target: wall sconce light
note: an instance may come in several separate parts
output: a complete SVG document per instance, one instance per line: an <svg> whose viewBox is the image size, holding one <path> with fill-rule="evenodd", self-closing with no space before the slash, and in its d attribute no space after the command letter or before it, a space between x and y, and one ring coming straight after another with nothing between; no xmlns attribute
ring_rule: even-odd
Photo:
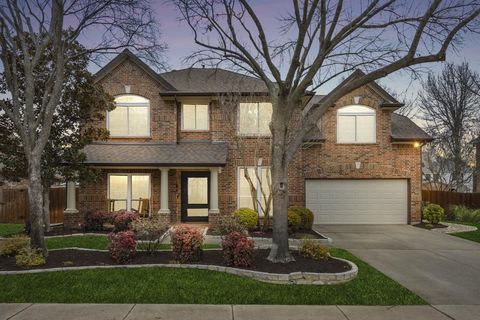
<svg viewBox="0 0 480 320"><path fill-rule="evenodd" d="M418 142L414 142L413 146L416 148L419 148L420 147L420 143Z"/></svg>
<svg viewBox="0 0 480 320"><path fill-rule="evenodd" d="M361 96L354 96L354 102L355 104L359 104L361 99Z"/></svg>
<svg viewBox="0 0 480 320"><path fill-rule="evenodd" d="M356 169L360 169L361 167L361 162L359 161L355 161L355 167Z"/></svg>
<svg viewBox="0 0 480 320"><path fill-rule="evenodd" d="M125 85L125 93L130 93L131 89L131 86L129 85Z"/></svg>

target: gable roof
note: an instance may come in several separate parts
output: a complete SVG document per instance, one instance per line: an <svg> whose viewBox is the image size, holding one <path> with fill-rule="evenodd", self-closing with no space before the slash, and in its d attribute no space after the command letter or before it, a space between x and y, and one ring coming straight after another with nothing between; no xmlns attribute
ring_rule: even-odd
<svg viewBox="0 0 480 320"><path fill-rule="evenodd" d="M177 89L166 80L145 63L129 50L125 49L95 74L95 80L96 82L100 81L118 66L126 60L129 60L136 65L145 72L153 79L167 90L171 91Z"/></svg>
<svg viewBox="0 0 480 320"><path fill-rule="evenodd" d="M176 91L162 92L161 95L204 95L220 93L268 94L268 90L264 82L258 78L218 68L185 68L187 69L176 70L160 74L161 76L174 86Z"/></svg>

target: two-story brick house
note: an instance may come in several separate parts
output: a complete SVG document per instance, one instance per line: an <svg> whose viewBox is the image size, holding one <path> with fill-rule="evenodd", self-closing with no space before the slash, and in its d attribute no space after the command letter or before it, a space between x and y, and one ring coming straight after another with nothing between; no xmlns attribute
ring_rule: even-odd
<svg viewBox="0 0 480 320"><path fill-rule="evenodd" d="M244 167L253 167L258 159L262 159L261 174L266 177L269 169L270 142L268 125L271 117L271 108L266 87L261 80L221 69L193 68L158 74L128 51L124 51L97 73L97 80L115 99L117 108L107 114L104 122L90 124L109 128L110 140L86 146L87 164L102 169L102 182L80 185L78 210L71 200L65 212L65 225L77 228L82 222L86 211L100 208L114 210L146 206L150 214L157 214L171 223L195 221L207 221L214 223L219 214L229 214L238 207L252 206L252 197L243 173ZM376 84L372 83L342 98L324 114L318 125L319 129L305 138L305 144L289 168L289 203L310 207L315 214L315 223L349 223L356 224L379 223L409 223L420 221L421 189L421 145L432 139L409 119L392 113L402 105ZM307 108L322 97L313 95L306 98L303 108ZM233 109L223 108L228 96L228 103L236 102ZM356 71L346 82L358 75ZM69 183L70 195L74 184Z"/></svg>

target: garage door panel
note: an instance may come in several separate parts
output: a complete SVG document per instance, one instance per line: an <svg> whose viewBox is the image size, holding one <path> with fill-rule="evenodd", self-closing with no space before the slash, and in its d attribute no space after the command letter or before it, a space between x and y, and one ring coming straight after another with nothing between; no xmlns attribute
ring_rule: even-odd
<svg viewBox="0 0 480 320"><path fill-rule="evenodd" d="M330 224L403 224L407 223L408 202L407 189L407 180L399 179L395 180L379 179L373 180L325 180L306 180L306 206L314 212L315 218L315 223Z"/></svg>

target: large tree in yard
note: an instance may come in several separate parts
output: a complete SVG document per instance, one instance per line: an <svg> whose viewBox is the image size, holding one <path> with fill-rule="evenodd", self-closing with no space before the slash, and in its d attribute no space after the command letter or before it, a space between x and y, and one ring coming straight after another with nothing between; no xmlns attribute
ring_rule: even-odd
<svg viewBox="0 0 480 320"><path fill-rule="evenodd" d="M162 46L158 41L158 30L148 0L39 0L35 1L5 0L0 3L0 58L2 63L6 94L0 102L0 111L11 121L15 133L20 139L26 161L26 170L28 174L28 191L31 233L30 231L31 245L47 252L44 239L43 206L42 159L51 134L53 122L67 82L65 67L69 62L90 54L97 58L100 54L112 53L127 47L135 49L145 58L150 61L159 61ZM35 78L36 70L42 66L43 60L46 56L50 56L49 67L51 71L42 82L40 89ZM70 50L72 44L83 39L90 29L88 45L81 51ZM40 90L42 96L36 96Z"/></svg>
<svg viewBox="0 0 480 320"><path fill-rule="evenodd" d="M480 4L478 0L432 0L426 1L386 0L333 1L325 0L291 0L291 11L279 19L277 31L272 32L256 9L257 1L239 0L174 0L182 18L191 27L195 42L201 48L190 56L197 62L217 64L225 63L256 76L264 81L269 91L273 112L270 128L272 135L271 165L273 194L273 245L268 259L274 262L286 262L294 260L288 249L287 215L288 195L288 166L301 146L306 133L312 130L324 112L345 94L399 70L410 69L420 64L445 60L448 48L460 45L466 32L479 32ZM290 121L307 91L320 89L330 81L361 67L363 72L338 87L311 108L303 112L301 118Z"/></svg>
<svg viewBox="0 0 480 320"><path fill-rule="evenodd" d="M104 120L105 112L113 108L113 98L104 91L103 87L95 82L95 77L87 70L90 55L78 54L86 49L77 42L68 44L66 49L67 55L79 55L77 59L66 61L64 68L64 83L61 96L52 120L50 136L43 151L41 162L41 177L43 189L43 215L45 230L49 232L50 226L49 195L50 187L56 183L66 181L76 181L80 179L96 178L95 172L83 165L84 155L82 151L84 146L94 140L101 140L108 137L107 129L86 127L87 122ZM0 161L3 165L0 169L0 176L9 181L17 181L28 178L28 166L22 142L13 122L4 112L0 117ZM34 107L40 106L44 95L45 81L51 73L52 58L52 51L47 48L37 67L34 71L35 90ZM0 94L6 94L6 86L4 74L0 74ZM25 81L20 81L19 96L24 101ZM20 65L17 69L18 79L25 79L24 71ZM7 99L3 102L11 108L11 101ZM33 112L39 112L36 108Z"/></svg>

